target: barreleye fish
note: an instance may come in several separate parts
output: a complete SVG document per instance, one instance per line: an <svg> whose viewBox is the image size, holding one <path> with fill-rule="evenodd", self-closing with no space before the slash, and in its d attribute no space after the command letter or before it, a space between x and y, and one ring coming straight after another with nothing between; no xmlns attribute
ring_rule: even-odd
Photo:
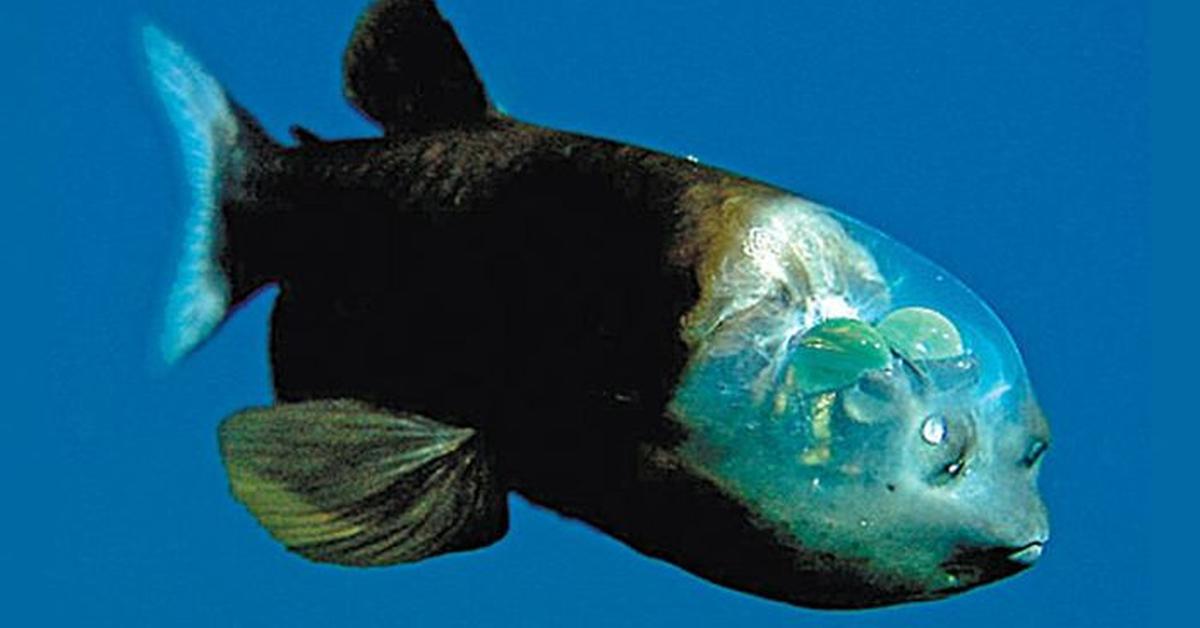
<svg viewBox="0 0 1200 628"><path fill-rule="evenodd" d="M285 548L315 562L381 567L487 546L505 536L509 492L604 531L639 551L727 587L811 608L863 608L945 597L1016 573L1035 563L1048 537L1047 515L1035 482L1050 437L1015 344L992 310L950 274L870 226L791 193L682 157L520 122L490 101L453 29L429 0L379 0L360 18L344 55L344 91L351 105L382 128L380 137L332 141L295 126L291 145L274 141L185 49L151 25L143 34L153 81L181 140L190 199L182 255L167 303L161 349L166 362L176 362L200 346L239 305L269 285L279 290L270 321L270 360L276 404L240 412L221 423L218 442L233 494Z"/></svg>

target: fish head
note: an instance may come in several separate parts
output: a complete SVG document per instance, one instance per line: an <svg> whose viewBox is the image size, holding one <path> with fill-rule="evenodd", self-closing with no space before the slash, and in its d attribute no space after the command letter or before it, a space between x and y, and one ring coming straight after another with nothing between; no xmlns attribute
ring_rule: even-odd
<svg viewBox="0 0 1200 628"><path fill-rule="evenodd" d="M865 607L943 597L1015 574L1036 562L1049 536L1047 512L1036 486L1040 464L1051 437L1012 337L989 307L949 273L880 232L839 213L794 197L748 200L745 214L731 221L729 242L700 267L701 299L685 319L684 337L693 350L668 414L685 429L677 454L690 471L718 488L793 556L794 571L769 587L777 597L812 606ZM838 595L812 583L826 574L845 584Z"/></svg>

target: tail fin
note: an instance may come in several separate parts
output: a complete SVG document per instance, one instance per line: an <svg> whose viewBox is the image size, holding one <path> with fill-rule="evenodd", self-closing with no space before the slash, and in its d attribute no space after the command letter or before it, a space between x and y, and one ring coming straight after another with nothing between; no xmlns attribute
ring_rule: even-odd
<svg viewBox="0 0 1200 628"><path fill-rule="evenodd" d="M179 136L189 195L182 254L168 298L160 349L165 362L172 364L191 352L208 338L226 317L231 307L258 286L234 286L235 279L221 257L226 235L225 209L245 199L248 174L277 148L252 118L229 98L218 83L183 47L152 25L143 29L144 46L155 87Z"/></svg>

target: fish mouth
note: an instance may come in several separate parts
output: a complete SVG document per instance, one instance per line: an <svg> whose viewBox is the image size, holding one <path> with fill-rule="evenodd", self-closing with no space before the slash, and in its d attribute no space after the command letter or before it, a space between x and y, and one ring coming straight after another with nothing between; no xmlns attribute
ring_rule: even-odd
<svg viewBox="0 0 1200 628"><path fill-rule="evenodd" d="M1045 541L1040 540L1031 542L1014 550L1008 555L1008 559L1015 562L1031 566L1039 559L1044 549Z"/></svg>
<svg viewBox="0 0 1200 628"><path fill-rule="evenodd" d="M1031 567L1040 557L1045 545L1045 540L1035 540L1023 545L981 548L971 547L960 548L950 558L942 564L943 569L960 583L957 588L969 588L1011 576Z"/></svg>

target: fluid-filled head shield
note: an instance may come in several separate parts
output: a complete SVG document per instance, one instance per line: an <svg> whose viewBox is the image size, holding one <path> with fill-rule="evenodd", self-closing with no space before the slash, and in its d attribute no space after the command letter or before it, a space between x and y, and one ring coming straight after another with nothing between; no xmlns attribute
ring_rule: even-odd
<svg viewBox="0 0 1200 628"><path fill-rule="evenodd" d="M840 213L792 196L753 193L727 196L704 229L709 247L696 265L702 296L685 319L684 337L692 354L671 406L671 414L688 435L677 453L691 470L709 480L800 551L830 561L831 568L859 573L864 587L884 603L948 594L1015 572L1047 536L1045 511L1035 489L1036 463L1048 440L1047 427L1036 407L1020 355L1004 325L981 299L943 269L878 231Z"/></svg>

